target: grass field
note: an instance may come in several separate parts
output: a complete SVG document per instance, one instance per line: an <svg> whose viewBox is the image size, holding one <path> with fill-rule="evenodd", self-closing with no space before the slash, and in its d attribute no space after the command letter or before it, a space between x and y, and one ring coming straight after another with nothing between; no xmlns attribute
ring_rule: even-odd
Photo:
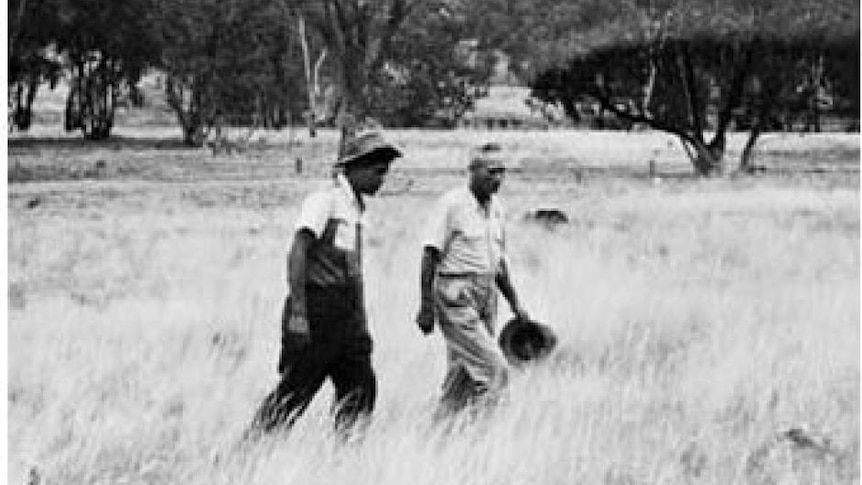
<svg viewBox="0 0 862 485"><path fill-rule="evenodd" d="M280 305L285 291L285 257L299 200L326 179L335 136L327 132L312 142L302 132L270 134L242 155L213 157L207 150L187 150L175 143L176 129L119 130L117 140L91 146L43 129L9 143L9 189L9 483L200 484L600 484L859 483L859 372L859 135L770 135L762 142L756 161L769 169L760 177L695 180L677 143L658 134L603 132L491 133L513 153L513 167L502 193L508 205L513 278L531 314L555 327L562 344L547 363L515 374L509 401L488 418L447 431L431 423L445 364L441 337L423 338L411 321L418 307L419 233L429 202L445 188L462 182L464 149L482 139L480 132L392 132L406 152L382 195L369 203L366 261L369 315L376 340L375 361L380 391L376 415L364 439L345 444L330 434L328 387L291 434L240 450L234 446L256 407L276 381ZM571 223L551 229L524 220L526 210L549 206L566 210ZM648 178L647 161L656 160L662 180ZM294 159L303 158L304 173L294 174ZM742 140L733 138L730 152L737 153Z"/></svg>

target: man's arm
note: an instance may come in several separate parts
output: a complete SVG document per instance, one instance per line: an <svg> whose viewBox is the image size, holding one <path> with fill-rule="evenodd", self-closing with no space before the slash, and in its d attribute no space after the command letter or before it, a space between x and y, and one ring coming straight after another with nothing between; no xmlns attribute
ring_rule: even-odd
<svg viewBox="0 0 862 485"><path fill-rule="evenodd" d="M430 246L425 246L422 259L421 268L421 303L420 310L416 318L416 321L421 331L425 334L430 334L433 330L436 316L433 285L437 266L441 259L439 250Z"/></svg>
<svg viewBox="0 0 862 485"><path fill-rule="evenodd" d="M365 298L364 293L365 293L364 286L364 277L360 276L355 283L355 318L367 326L367 315Z"/></svg>
<svg viewBox="0 0 862 485"><path fill-rule="evenodd" d="M500 263L498 272L496 276L496 283L500 291L509 303L512 312L518 320L529 321L529 316L522 307L509 276L509 272L504 258Z"/></svg>
<svg viewBox="0 0 862 485"><path fill-rule="evenodd" d="M302 338L310 339L307 317L306 295L305 291L306 285L306 271L308 250L314 239L313 233L308 229L300 229L296 234L288 256L288 278L291 294L291 314L289 320L289 331Z"/></svg>

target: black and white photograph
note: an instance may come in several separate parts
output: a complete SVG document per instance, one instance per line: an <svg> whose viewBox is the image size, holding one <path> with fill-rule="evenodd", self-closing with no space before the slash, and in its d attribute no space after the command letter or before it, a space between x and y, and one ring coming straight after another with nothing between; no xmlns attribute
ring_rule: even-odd
<svg viewBox="0 0 862 485"><path fill-rule="evenodd" d="M848 0L10 0L3 5L5 51L5 298L5 483L12 485L839 485L860 483L860 260L860 2Z"/></svg>

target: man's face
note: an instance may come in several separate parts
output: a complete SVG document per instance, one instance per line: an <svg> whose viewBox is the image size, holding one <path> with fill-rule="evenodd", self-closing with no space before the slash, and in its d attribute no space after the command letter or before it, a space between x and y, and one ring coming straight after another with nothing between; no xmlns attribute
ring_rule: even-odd
<svg viewBox="0 0 862 485"><path fill-rule="evenodd" d="M471 180L470 180L473 191L480 197L488 197L498 191L502 183L505 173L505 168L501 166L494 165L490 166L480 166L472 168L470 174Z"/></svg>
<svg viewBox="0 0 862 485"><path fill-rule="evenodd" d="M362 194L374 195L380 188L384 182L390 166L390 161L377 160L370 163L366 163L359 166L350 167L348 175L355 190Z"/></svg>

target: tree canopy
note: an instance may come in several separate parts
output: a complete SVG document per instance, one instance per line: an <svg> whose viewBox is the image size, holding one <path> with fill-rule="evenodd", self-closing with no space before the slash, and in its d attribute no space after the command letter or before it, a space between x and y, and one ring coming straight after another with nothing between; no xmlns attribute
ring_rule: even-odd
<svg viewBox="0 0 862 485"><path fill-rule="evenodd" d="M496 52L506 52L515 75L529 81L537 97L563 106L571 117L579 116L579 106L588 101L627 123L637 123L679 135L700 174L722 171L726 130L744 128L751 131L750 147L762 131L803 118L807 126L819 127L818 115L823 109L859 113L859 9L857 0L723 0L297 0L14 0L10 1L9 82L14 122L22 130L29 125L30 107L40 85L66 77L71 87L66 112L67 129L80 129L86 138L105 138L110 132L118 96L140 100L135 88L143 72L153 67L165 73L166 99L176 113L187 143L200 144L209 129L222 123L248 123L279 127L313 109L321 91L313 77L328 88L321 121L350 128L367 117L389 126L438 124L451 127L486 89Z"/></svg>
<svg viewBox="0 0 862 485"><path fill-rule="evenodd" d="M61 77L62 65L50 49L59 26L59 21L52 1L44 0L12 0L8 6L9 18L8 71L9 102L12 125L20 129L28 129L32 120L32 105L41 84L47 83L53 88Z"/></svg>
<svg viewBox="0 0 862 485"><path fill-rule="evenodd" d="M159 0L155 13L154 29L159 39L160 51L158 65L166 74L166 92L168 104L177 113L187 144L198 145L213 126L236 123L278 127L288 122L289 113L300 109L303 104L297 92L301 89L301 68L297 61L300 50L281 6L269 0Z"/></svg>
<svg viewBox="0 0 862 485"><path fill-rule="evenodd" d="M323 122L338 123L370 117L385 125L422 125L435 118L450 126L471 104L490 75L490 56L466 51L464 42L472 39L465 7L455 0L389 0L372 3L364 0L129 0L122 2L103 0L13 0L9 10L15 14L10 21L10 88L17 94L22 130L39 84L65 76L71 88L65 117L67 129L81 129L86 138L100 139L109 136L118 96L129 95L136 99L136 83L148 68L164 71L167 102L177 114L187 144L200 144L210 128L221 123L260 123L265 126L282 126L311 107L309 80L303 76L303 46L320 54L315 71L327 87L328 103Z"/></svg>
<svg viewBox="0 0 862 485"><path fill-rule="evenodd" d="M489 57L464 55L464 41L475 37L469 30L468 12L463 2L450 0L383 0L376 2L361 0L299 0L291 3L292 10L306 21L329 52L332 60L330 72L336 88L335 121L348 132L365 118L370 117L385 125L422 124L436 117L442 117L445 123L453 124L481 91L476 89L484 85L490 73Z"/></svg>
<svg viewBox="0 0 862 485"><path fill-rule="evenodd" d="M740 164L745 168L754 144L761 132L802 110L817 109L819 95L826 89L858 111L859 27L858 3L851 0L837 0L830 2L785 2L769 0L716 2L701 0L632 1L620 0L605 3L605 10L589 8L592 25L584 29L584 18L573 8L564 19L574 27L563 36L557 23L555 38L538 39L533 45L542 60L532 83L535 95L549 102L560 102L573 117L579 100L592 99L603 109L628 122L639 123L677 135L687 149L697 172L706 176L723 170L726 135L732 124L749 129L750 136Z"/></svg>
<svg viewBox="0 0 862 485"><path fill-rule="evenodd" d="M70 81L70 90L66 113L66 126L67 130L80 129L86 138L103 139L108 137L112 128L117 100L123 89L134 92L144 71L155 63L154 53L159 50L151 29L151 4L149 0L127 0L120 2L109 0L55 0L59 21L55 39L56 50L64 54Z"/></svg>

